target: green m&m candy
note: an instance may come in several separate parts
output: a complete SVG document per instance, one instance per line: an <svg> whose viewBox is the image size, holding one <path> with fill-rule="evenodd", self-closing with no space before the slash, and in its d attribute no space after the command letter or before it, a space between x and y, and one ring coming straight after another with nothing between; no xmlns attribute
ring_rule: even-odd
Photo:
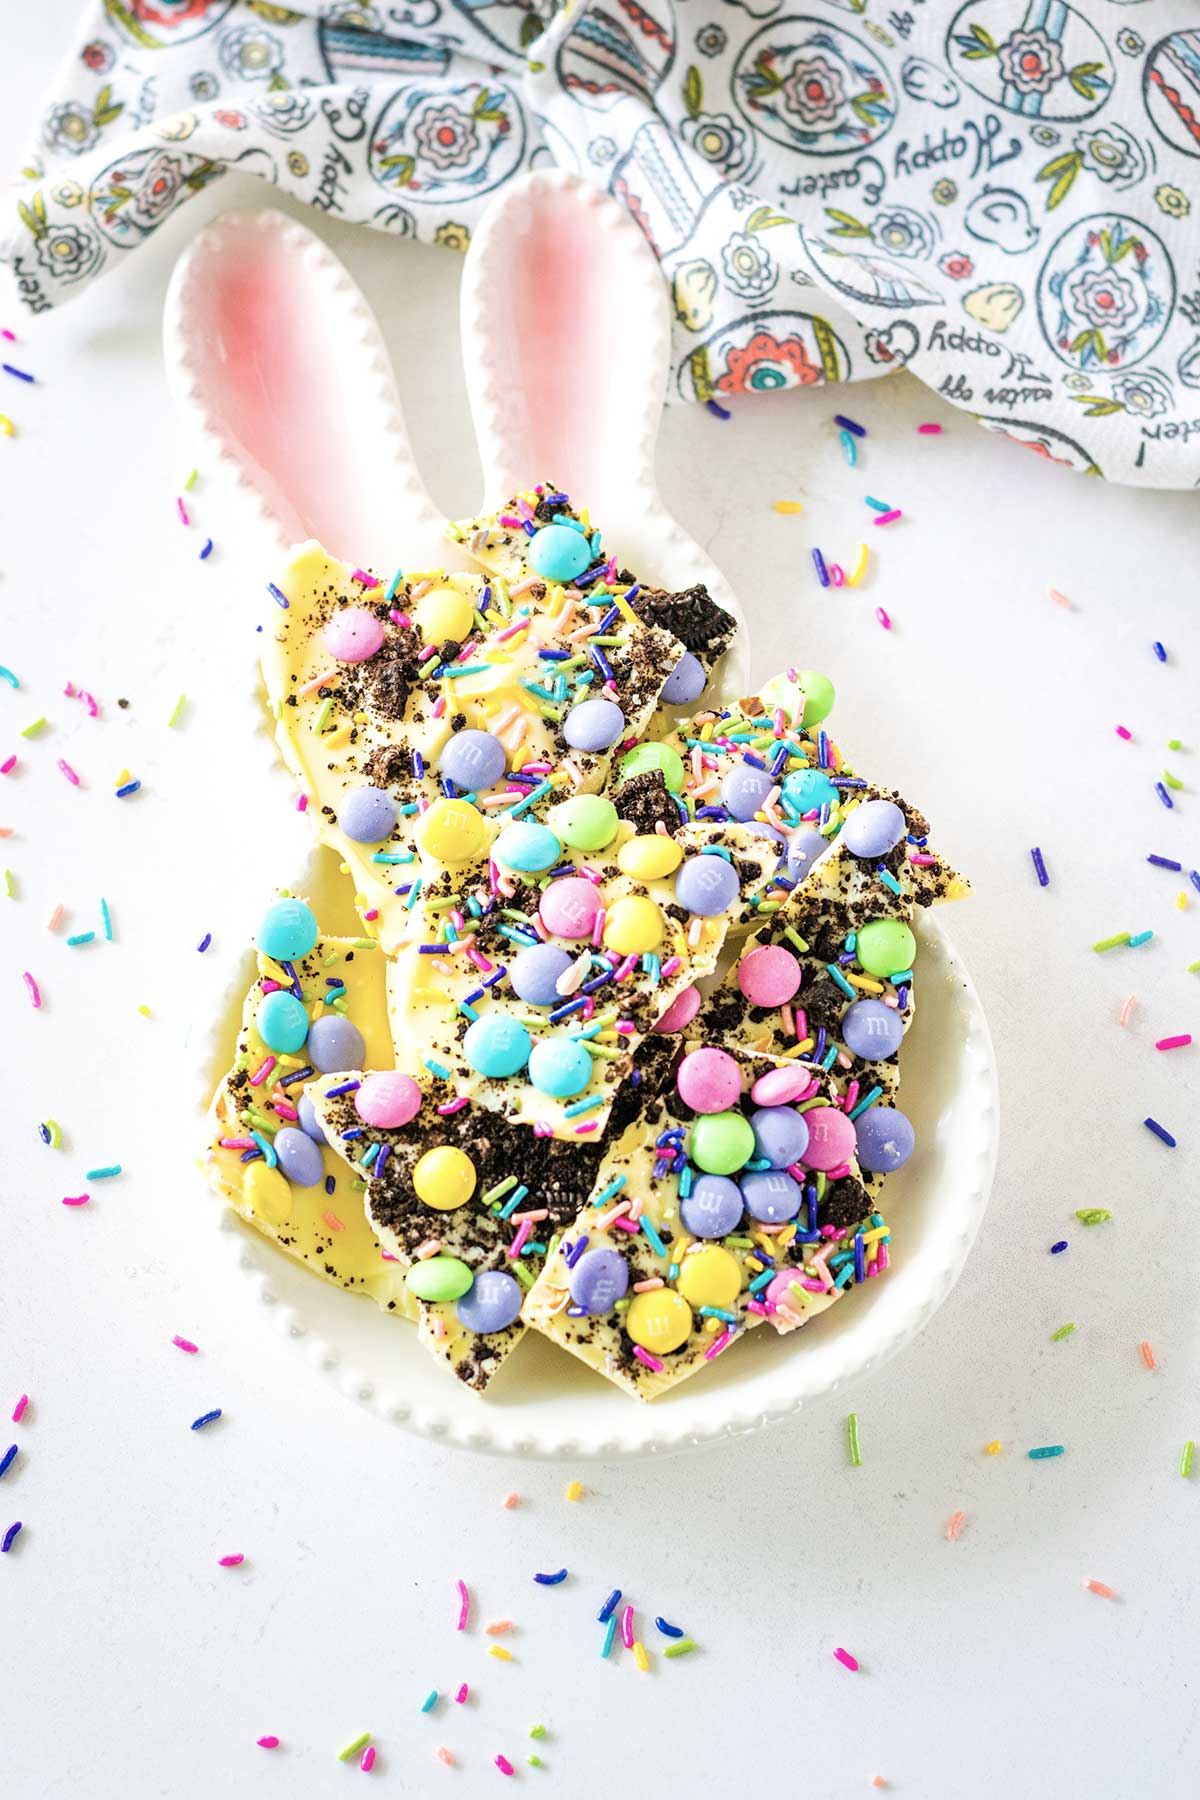
<svg viewBox="0 0 1200 1800"><path fill-rule="evenodd" d="M689 1150L692 1162L703 1172L718 1175L728 1175L742 1168L755 1152L754 1132L748 1119L739 1112L727 1111L704 1115L695 1120L690 1133Z"/></svg>
<svg viewBox="0 0 1200 1800"><path fill-rule="evenodd" d="M911 968L916 949L915 937L907 925L897 920L882 919L869 922L858 931L856 953L862 969L868 974L879 977L886 977Z"/></svg>
<svg viewBox="0 0 1200 1800"><path fill-rule="evenodd" d="M587 852L603 850L616 836L620 820L615 807L611 801L598 795L585 794L576 796L551 809L547 816L550 827L565 845Z"/></svg>
<svg viewBox="0 0 1200 1800"><path fill-rule="evenodd" d="M795 680L784 674L774 676L762 690L760 697L769 710L780 706L790 715L797 705L802 693L805 701L802 724L805 728L820 724L832 711L835 701L835 689L827 677L813 670L795 671Z"/></svg>
<svg viewBox="0 0 1200 1800"><path fill-rule="evenodd" d="M675 793L682 792L685 776L684 765L678 753L668 745L655 742L648 742L637 745L623 757L619 766L620 780L625 781L650 771L661 771L669 791Z"/></svg>
<svg viewBox="0 0 1200 1800"><path fill-rule="evenodd" d="M473 1272L465 1262L452 1256L436 1255L414 1263L405 1274L406 1287L419 1298L430 1303L451 1302L466 1294L473 1284Z"/></svg>

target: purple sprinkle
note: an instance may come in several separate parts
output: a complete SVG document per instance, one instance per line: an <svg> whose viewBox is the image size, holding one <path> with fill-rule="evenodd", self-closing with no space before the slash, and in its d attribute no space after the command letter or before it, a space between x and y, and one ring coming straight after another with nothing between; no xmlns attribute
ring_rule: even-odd
<svg viewBox="0 0 1200 1800"><path fill-rule="evenodd" d="M866 429L854 420L840 414L834 416L834 423L843 429L848 431L857 437L864 438L867 434Z"/></svg>
<svg viewBox="0 0 1200 1800"><path fill-rule="evenodd" d="M9 1527L0 1543L0 1553L6 1553L10 1551L13 1543L23 1527L22 1521L16 1521Z"/></svg>
<svg viewBox="0 0 1200 1800"><path fill-rule="evenodd" d="M1180 862L1151 853L1146 859L1148 863L1160 867L1176 872L1181 871L1182 867Z"/></svg>
<svg viewBox="0 0 1200 1800"><path fill-rule="evenodd" d="M1041 849L1034 846L1030 851L1031 857L1040 886L1045 887L1049 885L1049 878Z"/></svg>
<svg viewBox="0 0 1200 1800"><path fill-rule="evenodd" d="M210 932L205 934L197 946L197 951L202 954L210 947L212 940L212 934Z"/></svg>
<svg viewBox="0 0 1200 1800"><path fill-rule="evenodd" d="M282 609L289 609L290 602L277 586L273 583L267 583L268 590L275 601Z"/></svg>
<svg viewBox="0 0 1200 1800"><path fill-rule="evenodd" d="M1169 809L1173 809L1174 803L1162 782L1155 783L1155 790L1163 804Z"/></svg>
<svg viewBox="0 0 1200 1800"><path fill-rule="evenodd" d="M0 367L7 373L28 383L32 383L36 380L34 376L7 363L2 363ZM4 1547L7 1548L7 1542ZM20 1529L19 1525L16 1529Z"/></svg>
<svg viewBox="0 0 1200 1800"><path fill-rule="evenodd" d="M827 589L830 585L830 580L822 554L819 548L814 547L811 554L818 578L822 587Z"/></svg>
<svg viewBox="0 0 1200 1800"><path fill-rule="evenodd" d="M711 398L706 402L707 410L722 420L728 420L731 416L730 411L722 406L715 400Z"/></svg>
<svg viewBox="0 0 1200 1800"><path fill-rule="evenodd" d="M1065 1250L1068 1246L1068 1240L1060 1240L1051 1246L1050 1254L1058 1254Z"/></svg>

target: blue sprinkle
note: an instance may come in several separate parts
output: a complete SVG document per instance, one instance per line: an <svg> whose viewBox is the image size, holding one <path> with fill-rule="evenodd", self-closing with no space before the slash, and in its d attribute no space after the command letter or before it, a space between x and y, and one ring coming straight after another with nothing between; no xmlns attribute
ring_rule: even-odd
<svg viewBox="0 0 1200 1800"><path fill-rule="evenodd" d="M724 420L728 420L731 416L731 412L727 409L723 407L711 397L706 403L706 408L716 416Z"/></svg>
<svg viewBox="0 0 1200 1800"><path fill-rule="evenodd" d="M0 1479L4 1476L18 1454L18 1445L14 1443L9 1447L0 1460Z"/></svg>
<svg viewBox="0 0 1200 1800"><path fill-rule="evenodd" d="M554 1573L535 1573L533 1578L536 1583L543 1585L558 1585L566 1579L569 1570L565 1567Z"/></svg>
<svg viewBox="0 0 1200 1800"><path fill-rule="evenodd" d="M217 1408L201 1416L192 1423L190 1429L195 1431L205 1427L221 1418L223 1409Z"/></svg>
<svg viewBox="0 0 1200 1800"><path fill-rule="evenodd" d="M33 375L6 363L0 365L6 373L7 373L28 383L32 383L36 380ZM4 1548L8 1547L6 1542Z"/></svg>
<svg viewBox="0 0 1200 1800"><path fill-rule="evenodd" d="M605 1623L613 1616L622 1596L621 1589L613 1589L597 1615L598 1622Z"/></svg>
<svg viewBox="0 0 1200 1800"><path fill-rule="evenodd" d="M660 1633L670 1638L681 1638L684 1634L683 1629L671 1624L661 1617L656 1617L655 1622L656 1626Z"/></svg>
<svg viewBox="0 0 1200 1800"><path fill-rule="evenodd" d="M199 560L206 560L212 552L213 546L213 540L208 537L199 555Z"/></svg>
<svg viewBox="0 0 1200 1800"><path fill-rule="evenodd" d="M608 1619L606 1630L601 1651L602 1658L608 1658L612 1649L617 1627L617 1620L615 1615Z"/></svg>
<svg viewBox="0 0 1200 1800"><path fill-rule="evenodd" d="M210 947L212 940L212 935L210 932L205 934L197 946L198 953L203 953Z"/></svg>
<svg viewBox="0 0 1200 1800"><path fill-rule="evenodd" d="M834 423L844 430L850 432L856 437L863 438L867 435L866 429L857 422L844 415L834 415Z"/></svg>
<svg viewBox="0 0 1200 1800"><path fill-rule="evenodd" d="M0 1543L0 1553L8 1553L14 1541L23 1528L21 1521L16 1521L9 1527Z"/></svg>
<svg viewBox="0 0 1200 1800"><path fill-rule="evenodd" d="M1065 1453L1065 1446L1059 1445L1050 1445L1030 1449L1027 1454L1030 1459L1039 1460L1056 1457Z"/></svg>
<svg viewBox="0 0 1200 1800"><path fill-rule="evenodd" d="M142 785L140 779L135 779L119 787L115 791L115 797L120 798L127 797L137 792Z"/></svg>
<svg viewBox="0 0 1200 1800"><path fill-rule="evenodd" d="M1065 1250L1068 1246L1068 1240L1060 1240L1051 1246L1050 1254L1058 1254Z"/></svg>
<svg viewBox="0 0 1200 1800"><path fill-rule="evenodd" d="M1146 1117L1143 1122L1148 1129L1169 1147L1173 1148L1177 1146L1177 1140L1167 1130L1151 1117Z"/></svg>
<svg viewBox="0 0 1200 1800"><path fill-rule="evenodd" d="M1161 642L1155 641L1152 646L1155 654L1158 660L1165 663L1167 659L1167 652Z"/></svg>
<svg viewBox="0 0 1200 1800"><path fill-rule="evenodd" d="M281 608L286 609L290 608L290 603L286 597L274 583L267 583L268 590L276 602Z"/></svg>
<svg viewBox="0 0 1200 1800"><path fill-rule="evenodd" d="M1162 782L1155 783L1155 791L1164 805L1169 809L1174 809L1174 803Z"/></svg>
<svg viewBox="0 0 1200 1800"><path fill-rule="evenodd" d="M439 1697L439 1691L435 1689L429 1692L422 1704L420 1710L424 1714L429 1713L437 1702Z"/></svg>

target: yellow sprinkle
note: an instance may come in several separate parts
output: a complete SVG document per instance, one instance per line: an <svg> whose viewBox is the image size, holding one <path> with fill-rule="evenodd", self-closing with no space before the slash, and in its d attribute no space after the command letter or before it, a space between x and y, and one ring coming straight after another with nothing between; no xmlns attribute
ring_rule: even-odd
<svg viewBox="0 0 1200 1800"><path fill-rule="evenodd" d="M800 502L786 500L776 500L773 504L774 509L778 514L793 515L802 513L803 508Z"/></svg>
<svg viewBox="0 0 1200 1800"><path fill-rule="evenodd" d="M985 1446L985 1455L993 1456L1000 1454L1002 1446L1000 1440L993 1440Z"/></svg>
<svg viewBox="0 0 1200 1800"><path fill-rule="evenodd" d="M0 432L7 436L11 437L15 435L15 427L11 419L6 415L0 414Z"/></svg>
<svg viewBox="0 0 1200 1800"><path fill-rule="evenodd" d="M613 597L614 603L624 618L631 624L636 625L640 623L634 610L625 596L614 593Z"/></svg>
<svg viewBox="0 0 1200 1800"><path fill-rule="evenodd" d="M845 976L851 984L866 992L873 994L882 994L885 990L883 984L876 981L870 977L861 974L850 973Z"/></svg>
<svg viewBox="0 0 1200 1800"><path fill-rule="evenodd" d="M150 1008L144 1004L141 1004L137 1009L140 1015L147 1017L151 1017L152 1016Z"/></svg>
<svg viewBox="0 0 1200 1800"><path fill-rule="evenodd" d="M131 772L125 767L118 775L114 782L114 786L121 786L128 782L131 778Z"/></svg>
<svg viewBox="0 0 1200 1800"><path fill-rule="evenodd" d="M489 1654L498 1660L502 1660L507 1662L513 1660L512 1653L504 1647L498 1644L495 1644L489 1647Z"/></svg>
<svg viewBox="0 0 1200 1800"><path fill-rule="evenodd" d="M1176 902L1177 908L1181 910L1186 910L1188 905L1186 890L1180 890Z"/></svg>
<svg viewBox="0 0 1200 1800"><path fill-rule="evenodd" d="M870 553L868 545L864 542L860 547L859 557L853 572L846 577L846 585L853 588L858 586L864 577L867 569Z"/></svg>
<svg viewBox="0 0 1200 1800"><path fill-rule="evenodd" d="M643 1672L648 1672L650 1667L649 1657L643 1643L635 1640L633 1647L634 1658L638 1668Z"/></svg>
<svg viewBox="0 0 1200 1800"><path fill-rule="evenodd" d="M582 1483L578 1481L572 1481L566 1489L565 1496L568 1501L577 1501L582 1498L584 1491Z"/></svg>

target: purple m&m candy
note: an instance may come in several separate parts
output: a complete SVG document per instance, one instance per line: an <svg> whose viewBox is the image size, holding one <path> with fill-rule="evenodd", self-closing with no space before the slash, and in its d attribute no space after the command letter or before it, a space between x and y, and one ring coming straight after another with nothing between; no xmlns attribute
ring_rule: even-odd
<svg viewBox="0 0 1200 1800"><path fill-rule="evenodd" d="M625 728L625 718L621 708L614 702L601 696L580 702L572 707L563 720L562 730L566 743L574 748L589 752L600 752L606 750L620 738Z"/></svg>
<svg viewBox="0 0 1200 1800"><path fill-rule="evenodd" d="M572 966L574 960L568 952L554 945L542 944L520 951L509 967L509 978L517 996L527 1004L542 1007L554 1007L562 1002L563 996L558 992L557 983Z"/></svg>
<svg viewBox="0 0 1200 1800"><path fill-rule="evenodd" d="M280 1168L288 1180L298 1187L309 1188L321 1183L324 1173L324 1163L320 1146L303 1130L289 1125L282 1128L275 1136L274 1145Z"/></svg>
<svg viewBox="0 0 1200 1800"><path fill-rule="evenodd" d="M797 1216L802 1198L802 1187L791 1176L778 1169L768 1171L744 1173L741 1178L741 1190L748 1210L753 1218L765 1223L778 1224L786 1223Z"/></svg>
<svg viewBox="0 0 1200 1800"><path fill-rule="evenodd" d="M485 1270L477 1274L471 1288L454 1303L458 1321L471 1331L484 1335L501 1331L516 1321L521 1311L523 1292L517 1279L503 1270Z"/></svg>
<svg viewBox="0 0 1200 1800"><path fill-rule="evenodd" d="M775 783L769 772L738 761L725 775L721 788L721 802L733 818L742 821L750 820L762 805Z"/></svg>
<svg viewBox="0 0 1200 1800"><path fill-rule="evenodd" d="M851 1004L842 1019L841 1032L843 1043L852 1054L866 1060L881 1060L892 1056L899 1048L903 1034L903 1025L897 1008L888 1006L876 999L862 999Z"/></svg>
<svg viewBox="0 0 1200 1800"><path fill-rule="evenodd" d="M720 855L699 854L685 861L676 875L674 891L677 902L693 914L704 917L715 916L727 910L739 896L740 882L736 869Z"/></svg>
<svg viewBox="0 0 1200 1800"><path fill-rule="evenodd" d="M785 1169L802 1157L808 1145L809 1134L804 1115L787 1106L762 1108L752 1113L750 1122L754 1132L756 1154L768 1160L774 1169Z"/></svg>
<svg viewBox="0 0 1200 1800"><path fill-rule="evenodd" d="M334 1014L327 1014L314 1022L309 1029L306 1053L313 1066L321 1073L362 1069L365 1061L366 1047L362 1034L351 1021Z"/></svg>
<svg viewBox="0 0 1200 1800"><path fill-rule="evenodd" d="M888 1174L900 1167L911 1157L915 1141L914 1129L907 1116L894 1107L875 1106L862 1115L855 1123L858 1159L863 1170Z"/></svg>
<svg viewBox="0 0 1200 1800"><path fill-rule="evenodd" d="M883 856L904 838L908 827L901 809L892 802L880 799L864 801L852 811L843 824L840 836L842 844L853 855L864 858L877 858Z"/></svg>
<svg viewBox="0 0 1200 1800"><path fill-rule="evenodd" d="M368 608L346 607L333 614L323 629L323 636L327 649L340 662L357 664L372 658L382 645L384 636L383 622Z"/></svg>
<svg viewBox="0 0 1200 1800"><path fill-rule="evenodd" d="M318 1120L312 1100L306 1094L301 1096L297 1104L298 1121L300 1129L317 1144L324 1145L328 1141Z"/></svg>
<svg viewBox="0 0 1200 1800"><path fill-rule="evenodd" d="M396 803L385 790L371 786L351 790L344 799L336 821L347 837L358 843L369 844L381 842L393 832L398 814Z"/></svg>
<svg viewBox="0 0 1200 1800"><path fill-rule="evenodd" d="M660 699L668 705L682 705L692 702L703 693L707 680L703 666L692 652L685 652L663 685Z"/></svg>
<svg viewBox="0 0 1200 1800"><path fill-rule="evenodd" d="M624 1297L629 1285L629 1270L624 1258L616 1249L598 1248L585 1252L571 1271L569 1284L572 1302L590 1316L609 1313L617 1301Z"/></svg>
<svg viewBox="0 0 1200 1800"><path fill-rule="evenodd" d="M689 1195L680 1202L680 1214L684 1228L696 1238L722 1238L735 1230L741 1221L744 1209L742 1192L737 1182L728 1177L705 1174L697 1178Z"/></svg>
<svg viewBox="0 0 1200 1800"><path fill-rule="evenodd" d="M830 846L830 840L822 836L814 827L801 827L789 837L787 855L788 876L794 881L801 881L811 869L816 861Z"/></svg>
<svg viewBox="0 0 1200 1800"><path fill-rule="evenodd" d="M839 791L830 778L823 770L810 768L795 771L783 779L782 798L794 814L802 815L819 811L822 806L838 806L840 797Z"/></svg>
<svg viewBox="0 0 1200 1800"><path fill-rule="evenodd" d="M474 729L464 729L454 733L441 751L439 766L441 773L464 791L475 791L489 788L498 782L506 772L507 758L504 746L493 733Z"/></svg>

